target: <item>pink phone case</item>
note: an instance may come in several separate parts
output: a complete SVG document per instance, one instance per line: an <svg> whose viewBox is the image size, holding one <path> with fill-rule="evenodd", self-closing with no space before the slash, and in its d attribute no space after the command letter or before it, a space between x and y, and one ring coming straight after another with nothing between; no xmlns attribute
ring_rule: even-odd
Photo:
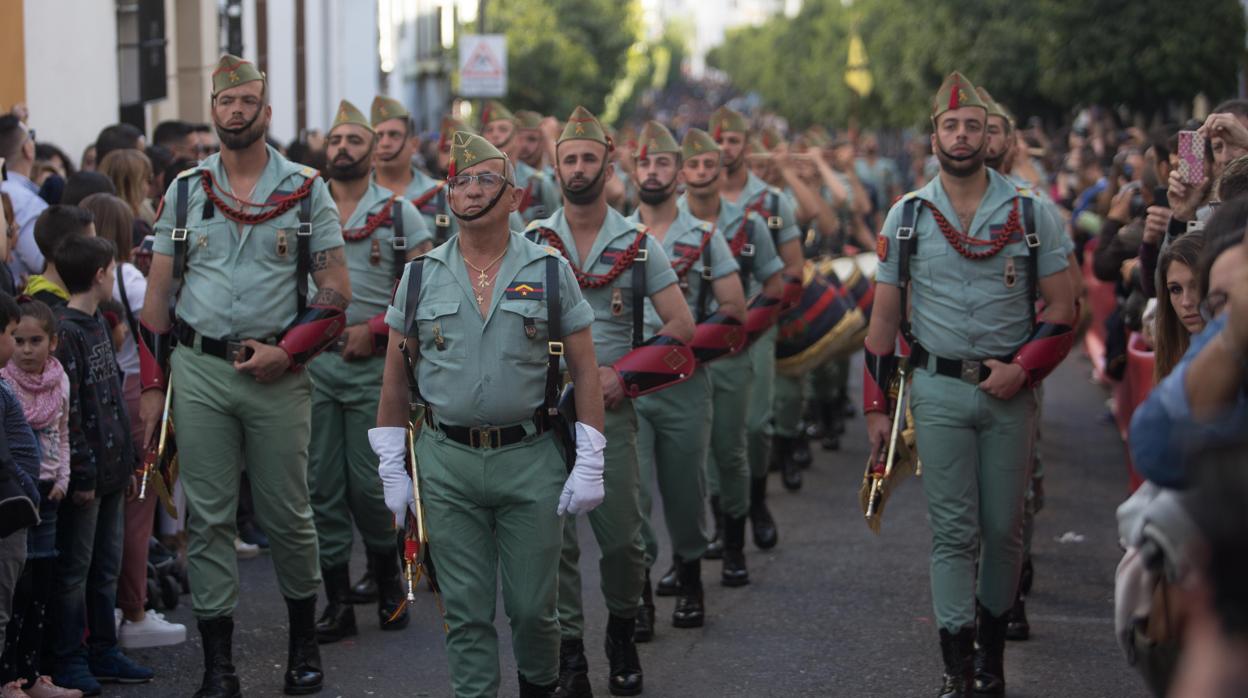
<svg viewBox="0 0 1248 698"><path fill-rule="evenodd" d="M1184 183L1200 186L1205 183L1205 137L1197 131L1180 131L1178 135L1178 154L1179 158L1178 169L1180 177Z"/></svg>

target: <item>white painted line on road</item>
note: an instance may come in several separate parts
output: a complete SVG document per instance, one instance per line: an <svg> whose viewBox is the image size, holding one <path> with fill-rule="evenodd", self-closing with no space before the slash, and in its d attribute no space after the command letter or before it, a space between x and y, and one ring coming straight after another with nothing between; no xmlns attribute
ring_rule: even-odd
<svg viewBox="0 0 1248 698"><path fill-rule="evenodd" d="M1089 625L1111 625L1115 622L1112 617L1075 616L1065 615L1045 615L1029 614L1029 620L1034 623L1047 623L1066 624Z"/></svg>

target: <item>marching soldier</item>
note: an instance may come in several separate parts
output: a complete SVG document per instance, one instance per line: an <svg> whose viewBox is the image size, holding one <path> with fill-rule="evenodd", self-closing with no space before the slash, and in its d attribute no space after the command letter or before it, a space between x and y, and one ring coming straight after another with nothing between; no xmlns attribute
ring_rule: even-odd
<svg viewBox="0 0 1248 698"><path fill-rule="evenodd" d="M352 301L346 310L346 329L334 349L315 358L307 368L313 383L312 426L309 467L312 501L327 603L316 630L321 644L357 634L349 574L353 520L364 541L371 575L377 586L379 625L384 631L405 628L409 620L405 608L396 616L403 599L393 521L386 509L376 471L378 462L368 443L367 433L375 424L388 334L383 323L387 302L408 258L428 251L431 239L415 206L369 179L377 138L368 120L350 102L342 101L328 136L326 175L342 224L346 261L351 279Z"/></svg>
<svg viewBox="0 0 1248 698"><path fill-rule="evenodd" d="M257 509L271 541L279 588L286 601L291 629L285 687L287 694L314 693L322 687L322 671L315 633L315 602L320 581L316 536L306 477L311 418L311 382L302 368L341 334L351 293L339 219L327 187L314 170L291 163L263 141L271 116L266 79L251 63L227 54L213 73L212 112L223 150L180 176L170 185L159 221L140 333L143 423L149 438L161 420L165 390L173 389L172 412L179 426L180 470L189 512L189 572L193 606L203 641L205 670L199 698L235 697L241 694L231 658L232 618L238 591L234 538L241 463L246 462ZM171 318L169 298L177 290L176 319ZM318 289L309 301L309 275Z"/></svg>
<svg viewBox="0 0 1248 698"><path fill-rule="evenodd" d="M711 368L710 361L740 350L744 345L745 302L736 261L715 222L702 221L677 205L675 194L684 177L681 167L682 150L665 126L651 120L640 133L635 169L639 183L640 207L632 219L643 223L672 260L684 298L698 323L693 344L702 369ZM682 567L699 565L708 545L702 520L706 497L704 470L712 433L711 373L698 369L689 380L658 393L636 399L635 407L640 419L638 436L643 524L647 570L658 556L658 542L650 522L652 481L657 480L663 500L664 517L670 536L678 579L689 574ZM725 527L722 581L726 586L743 586L749 581L743 553L747 483L745 471L728 478L732 508ZM684 594L672 618L675 627L696 627L702 624L702 613L693 613L698 597ZM653 634L653 611L647 573L647 586L643 591L641 639ZM646 332L655 333L662 323L649 305L646 314ZM685 142L699 134L705 140L705 132L691 131ZM743 445L743 422L736 425ZM745 465L742 447L738 463Z"/></svg>
<svg viewBox="0 0 1248 698"><path fill-rule="evenodd" d="M720 191L725 199L759 215L765 220L784 266L783 275L786 299L792 299L800 293L804 260L794 206L783 193L760 180L746 166L747 123L741 114L727 107L721 107L712 114L710 124L711 134L720 148L724 170ZM776 376L774 352L776 332L773 328L757 341L755 372L756 380L747 428L752 478L766 478L771 458L773 421L776 453L781 462L791 458L796 443L802 436L798 428L801 412L801 380ZM791 475L787 485L800 487L800 473L790 466Z"/></svg>
<svg viewBox="0 0 1248 698"><path fill-rule="evenodd" d="M435 245L443 242L456 232L455 221L450 211L444 182L434 178L417 167L412 160L420 145L410 113L402 103L384 96L376 96L370 108L370 123L377 135L376 153L374 159L374 179L380 186L410 201L421 213L428 229L432 231ZM439 142L439 159L449 151L450 134L459 127L454 121L444 118ZM441 163L440 170L444 171L446 163Z"/></svg>
<svg viewBox="0 0 1248 698"><path fill-rule="evenodd" d="M953 72L945 81L933 102L931 144L942 168L939 177L891 207L877 246L880 264L866 348L864 402L873 454L887 447L892 413L887 390L896 373L895 345L899 329L912 349L913 380L911 401L933 534L932 591L945 668L942 697L1004 692L1003 653L1007 613L1014 600L1021 561L1023 503L1032 468L1032 447L1037 406L1034 388L1061 360L1072 346L1073 296L1060 224L1027 193L983 165L987 109L967 79ZM1035 316L1035 300L1044 298L1045 312Z"/></svg>
<svg viewBox="0 0 1248 698"><path fill-rule="evenodd" d="M516 186L522 190L523 195L517 211L524 224L549 216L559 205L557 192L553 189L553 183L527 162L524 156L531 160L536 156L540 165L541 148L540 133L541 116L530 112L520 112L526 115L523 122L518 114L513 115L506 107L496 100L489 100L482 111L482 136L506 154L516 165Z"/></svg>
<svg viewBox="0 0 1248 698"><path fill-rule="evenodd" d="M378 459L387 505L400 522L414 503L412 481L404 469L410 401L425 406L414 452L429 541L439 586L444 591L448 656L455 696L494 696L499 688L498 650L493 623L500 563L504 604L511 625L522 698L553 696L559 673L559 631L555 610L563 515L591 511L603 498L602 398L590 329L594 316L566 262L552 249L535 246L509 230L508 215L520 201L511 164L502 153L477 135L454 133L448 182L451 206L459 220L460 233L406 268L386 315L389 337L377 427L368 434ZM559 356L565 359L576 388L575 454L563 453L553 430L563 428L549 413L557 401ZM568 475L564 455L574 456L575 465Z"/></svg>
<svg viewBox="0 0 1248 698"><path fill-rule="evenodd" d="M747 433L762 431L762 424L747 428L749 418L761 418L769 411L752 409L754 390L764 391L771 381L759 377L774 361L774 345L766 347L770 358L756 357L760 344L755 343L739 354L721 359L709 366L712 388L713 417L711 443L707 470L717 534L723 527L722 520L745 516L750 518L755 544L762 550L774 547L778 539L775 523L766 505L766 469L756 475L751 472ZM746 331L757 332L751 321L757 312L774 321L774 311L782 292L781 272L783 265L763 218L724 198L719 192L719 180L722 175L719 147L705 132L691 128L682 144L685 193L678 204L698 219L714 224L726 239L739 267L745 297L752 300ZM724 556L725 542L718 534L708 547L707 558ZM668 584L669 593L674 593L676 584Z"/></svg>
<svg viewBox="0 0 1248 698"><path fill-rule="evenodd" d="M612 143L595 117L581 106L572 113L556 145L556 167L566 205L549 218L529 225L531 239L557 248L568 258L595 315L594 340L606 409L606 501L588 517L602 553L599 563L603 595L610 614L605 645L610 668L609 688L614 695L636 695L642 691L643 676L632 636L645 574L638 495L637 417L631 397L681 381L694 371L693 354L684 344L693 337L693 321L664 248L648 235L644 226L629 221L607 206L604 196L605 179L610 176ZM583 641L583 616L575 519L565 523L564 548L559 580L559 620L562 633L560 683L568 696L590 695ZM686 606L689 623L699 622L701 589L695 560L686 569L691 590L696 589L697 604L692 596ZM642 340L645 300L651 301L661 324L656 336Z"/></svg>

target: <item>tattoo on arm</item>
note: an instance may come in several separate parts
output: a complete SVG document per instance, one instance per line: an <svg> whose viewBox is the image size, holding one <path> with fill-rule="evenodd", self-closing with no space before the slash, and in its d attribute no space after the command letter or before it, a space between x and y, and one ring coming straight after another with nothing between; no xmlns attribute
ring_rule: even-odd
<svg viewBox="0 0 1248 698"><path fill-rule="evenodd" d="M343 247L336 247L330 249L315 253L311 256L311 272L315 273L329 269L333 267L340 267L345 266L345 255Z"/></svg>
<svg viewBox="0 0 1248 698"><path fill-rule="evenodd" d="M310 305L331 306L345 311L348 305L348 302L345 296L333 288L321 288L313 298Z"/></svg>

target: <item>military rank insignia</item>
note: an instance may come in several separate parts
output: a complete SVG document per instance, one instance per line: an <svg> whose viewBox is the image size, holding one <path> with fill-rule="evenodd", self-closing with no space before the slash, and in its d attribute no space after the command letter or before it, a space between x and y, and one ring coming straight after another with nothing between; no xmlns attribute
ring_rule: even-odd
<svg viewBox="0 0 1248 698"><path fill-rule="evenodd" d="M289 249L286 229L280 229L277 231L275 251L279 257L284 258L287 256Z"/></svg>
<svg viewBox="0 0 1248 698"><path fill-rule="evenodd" d="M605 248L600 256L600 260L605 264L614 265L620 258L626 250L623 248Z"/></svg>
<svg viewBox="0 0 1248 698"><path fill-rule="evenodd" d="M511 300L519 299L530 300L540 300L544 299L544 285L540 282L516 282L505 289L505 298Z"/></svg>

